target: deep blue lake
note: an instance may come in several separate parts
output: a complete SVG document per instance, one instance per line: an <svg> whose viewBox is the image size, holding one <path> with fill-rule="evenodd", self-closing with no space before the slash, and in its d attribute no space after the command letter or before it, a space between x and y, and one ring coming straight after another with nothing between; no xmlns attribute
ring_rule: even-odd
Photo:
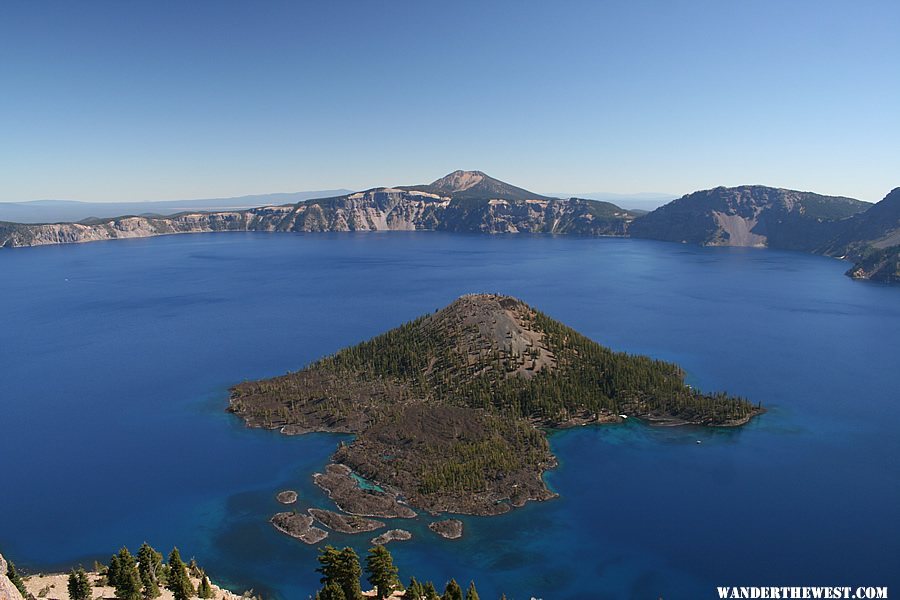
<svg viewBox="0 0 900 600"><path fill-rule="evenodd" d="M0 551L28 570L58 569L106 558L123 544L135 549L145 540L165 552L177 544L185 556L196 556L217 582L283 599L306 599L318 585L314 548L278 534L266 520L280 508L273 495L285 487L300 491L299 507L329 505L311 481L341 438L323 434L295 437L246 428L226 411L228 386L242 380L277 375L435 309L468 292L495 291L516 296L607 346L678 362L696 387L741 394L771 410L742 429L652 428L637 423L566 430L550 438L561 465L545 477L560 498L492 518L466 518L463 540L440 540L420 522L403 522L415 538L390 545L403 578L476 580L482 598L616 598L715 598L715 585L900 586L900 288L852 281L841 275L848 265L831 259L768 250L704 248L636 240L525 236L471 236L422 233L292 235L235 233L194 235L0 251ZM333 534L326 542L365 549L370 537Z"/></svg>

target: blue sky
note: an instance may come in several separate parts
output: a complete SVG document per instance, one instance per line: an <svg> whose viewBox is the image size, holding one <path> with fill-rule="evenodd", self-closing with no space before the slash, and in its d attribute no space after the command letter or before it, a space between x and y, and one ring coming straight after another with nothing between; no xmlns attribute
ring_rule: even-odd
<svg viewBox="0 0 900 600"><path fill-rule="evenodd" d="M0 202L53 198L110 201L227 196L256 193L428 182L456 168L478 169L534 191L686 192L721 185L757 183L879 200L900 180L900 2L756 1L505 2L367 1L351 2L50 2L13 0L0 3Z"/></svg>

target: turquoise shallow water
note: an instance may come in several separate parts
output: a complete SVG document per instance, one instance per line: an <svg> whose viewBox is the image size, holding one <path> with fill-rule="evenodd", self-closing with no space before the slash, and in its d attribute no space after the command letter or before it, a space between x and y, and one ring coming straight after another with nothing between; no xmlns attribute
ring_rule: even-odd
<svg viewBox="0 0 900 600"><path fill-rule="evenodd" d="M385 491L381 487L362 477L355 473L351 473L351 477L356 481L358 487L362 489L372 490L379 491Z"/></svg>
<svg viewBox="0 0 900 600"><path fill-rule="evenodd" d="M850 281L841 275L846 265L829 259L764 250L708 249L634 240L398 233L317 235L215 234L1 251L0 450L5 486L0 493L0 550L29 569L63 568L147 541L164 550L177 543L187 556L197 556L217 580L280 598L305 598L315 590L314 549L275 533L266 519L281 508L273 494L286 487L300 491L300 506L330 506L309 477L323 466L341 437L328 435L292 437L247 429L225 411L228 386L238 381L279 374L448 303L463 292L496 291L516 295L608 346L679 362L689 372L689 382L707 390L725 389L763 402L771 411L743 429L652 428L636 423L556 432L550 439L561 465L545 477L560 498L494 518L464 517L467 532L461 541L439 540L422 521L402 522L415 538L391 546L404 577L476 579L483 597L541 598L712 598L715 585L900 585L900 449L897 377L900 360L900 289ZM368 539L334 534L329 541L365 549Z"/></svg>

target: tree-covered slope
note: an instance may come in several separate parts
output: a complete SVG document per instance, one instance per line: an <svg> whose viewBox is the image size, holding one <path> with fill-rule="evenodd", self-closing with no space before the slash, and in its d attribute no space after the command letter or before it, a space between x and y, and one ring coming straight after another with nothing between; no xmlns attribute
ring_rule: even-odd
<svg viewBox="0 0 900 600"><path fill-rule="evenodd" d="M338 451L336 459L366 476L399 489L413 505L428 509L488 513L506 508L500 501L521 502L550 497L539 476L554 461L540 428L616 420L622 415L708 425L740 425L761 411L748 401L723 394L704 394L684 384L684 374L675 364L609 350L514 298L495 295L469 295L431 315L427 315L284 376L233 387L230 408L252 425L282 429L288 433L320 430L358 433L356 441Z"/></svg>
<svg viewBox="0 0 900 600"><path fill-rule="evenodd" d="M813 251L840 233L846 220L866 210L873 205L858 200L763 186L742 186L733 188L720 187L692 193L659 208L634 222L630 228L630 234L635 237L708 245L743 246L754 246L806 251Z"/></svg>
<svg viewBox="0 0 900 600"><path fill-rule="evenodd" d="M848 256L854 258L860 258L869 253L868 248L883 249L900 245L900 188L895 188L882 200L863 213L858 214L847 220L839 233L817 250L821 253L837 256Z"/></svg>
<svg viewBox="0 0 900 600"><path fill-rule="evenodd" d="M863 250L861 254L856 258L856 262L852 268L848 270L846 274L855 279L865 279L885 283L900 283L900 245L883 248L878 248L871 246Z"/></svg>

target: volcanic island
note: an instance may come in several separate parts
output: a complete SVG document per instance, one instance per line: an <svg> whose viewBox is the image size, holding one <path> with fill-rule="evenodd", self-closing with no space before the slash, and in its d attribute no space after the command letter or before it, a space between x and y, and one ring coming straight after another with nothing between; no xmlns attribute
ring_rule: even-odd
<svg viewBox="0 0 900 600"><path fill-rule="evenodd" d="M229 409L250 426L277 430L289 435L317 432L349 433L355 436L349 443L341 442L324 472L315 474L315 480L342 512L352 517L413 518L418 510L432 514L498 515L531 501L543 501L556 496L543 482L542 472L557 465L547 440L548 431L589 424L614 423L633 417L655 424L730 427L740 426L765 411L761 406L725 393L704 393L684 383L684 370L672 363L610 350L515 298L496 294L469 294L440 309L283 376L238 384L231 389ZM341 532L371 532L381 522L342 518L339 513L312 510L309 515L274 517L283 532L292 521L303 526L297 537L307 537L313 520Z"/></svg>

